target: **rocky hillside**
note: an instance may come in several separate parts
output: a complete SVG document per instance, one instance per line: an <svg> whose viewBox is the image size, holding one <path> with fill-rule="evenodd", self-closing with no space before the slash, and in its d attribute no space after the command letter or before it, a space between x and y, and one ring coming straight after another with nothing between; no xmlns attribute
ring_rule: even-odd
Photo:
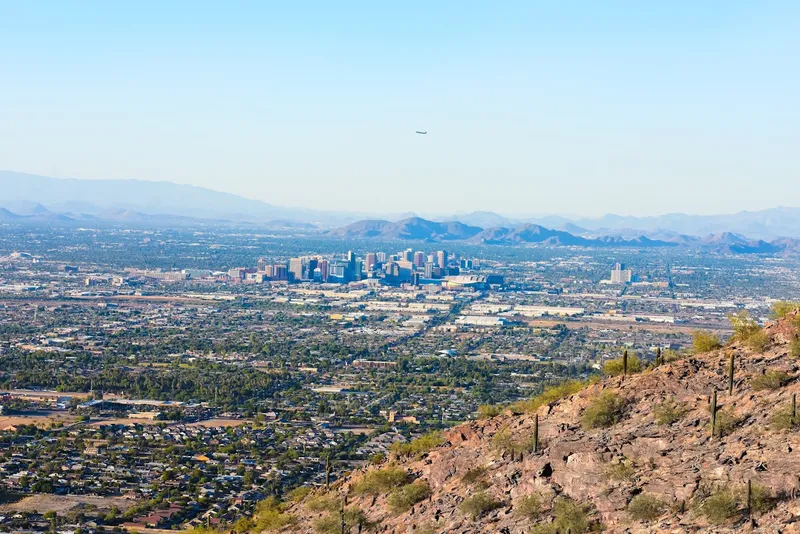
<svg viewBox="0 0 800 534"><path fill-rule="evenodd" d="M797 350L799 314L794 313L768 326L752 340L736 342L707 353L667 363L626 377L616 376L581 388L574 384L552 390L542 404L530 402L526 413L506 412L450 429L399 451L400 457L355 473L325 490L316 490L284 510L293 522L284 532L311 533L342 533L341 518L345 517L347 532L436 533L499 533L662 532L800 532L800 427L792 415L792 396L800 390L798 361L790 353ZM718 399L713 436L711 425L711 402L715 390ZM729 393L731 354L733 358L733 391ZM538 417L538 443L534 438Z"/></svg>

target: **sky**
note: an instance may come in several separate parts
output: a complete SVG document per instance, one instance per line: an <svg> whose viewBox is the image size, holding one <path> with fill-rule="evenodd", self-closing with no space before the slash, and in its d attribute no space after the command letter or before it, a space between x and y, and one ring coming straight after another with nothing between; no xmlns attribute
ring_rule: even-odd
<svg viewBox="0 0 800 534"><path fill-rule="evenodd" d="M226 191L278 205L361 212L461 213L484 209L505 214L644 215L677 212L712 214L800 204L800 2L744 1L484 1L328 2L300 1L42 1L0 0L0 168L59 177L165 180Z"/></svg>

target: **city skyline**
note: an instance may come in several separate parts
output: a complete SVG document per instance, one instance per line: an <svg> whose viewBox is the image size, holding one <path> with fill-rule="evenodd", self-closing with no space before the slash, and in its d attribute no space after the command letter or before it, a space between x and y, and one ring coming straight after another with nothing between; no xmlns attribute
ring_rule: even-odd
<svg viewBox="0 0 800 534"><path fill-rule="evenodd" d="M800 205L800 191L791 187L800 165L790 148L800 140L794 95L798 88L797 6L781 3L705 5L679 1L663 7L581 3L565 6L513 3L503 5L411 4L399 8L366 4L287 6L235 3L220 7L185 3L121 5L85 4L6 4L0 8L0 56L8 72L0 105L0 161L5 168L48 175L89 178L165 180L224 190L278 205L349 211L443 213L483 210L505 213L636 214L682 212L703 214L762 209L776 205L774 187L784 190L780 204Z"/></svg>

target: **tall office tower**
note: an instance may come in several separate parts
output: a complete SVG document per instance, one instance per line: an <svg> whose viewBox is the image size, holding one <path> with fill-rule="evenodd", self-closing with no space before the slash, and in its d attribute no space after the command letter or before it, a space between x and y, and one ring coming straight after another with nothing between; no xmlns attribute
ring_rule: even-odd
<svg viewBox="0 0 800 534"><path fill-rule="evenodd" d="M441 250L436 253L436 260L437 266L443 268L447 266L448 255L446 251L442 250Z"/></svg>
<svg viewBox="0 0 800 534"><path fill-rule="evenodd" d="M288 280L288 271L285 265L276 264L273 268L273 280Z"/></svg>
<svg viewBox="0 0 800 534"><path fill-rule="evenodd" d="M267 264L266 260L263 258L259 258L257 261L257 271L258 271L262 272L266 270Z"/></svg>
<svg viewBox="0 0 800 534"><path fill-rule="evenodd" d="M377 263L377 257L376 253L371 252L366 254L364 265L367 272L373 270Z"/></svg>
<svg viewBox="0 0 800 534"><path fill-rule="evenodd" d="M425 259L424 254L422 251L418 251L414 253L413 262L414 266L417 267L423 267L425 262Z"/></svg>
<svg viewBox="0 0 800 534"><path fill-rule="evenodd" d="M433 278L433 274L434 266L433 262L426 262L424 266L424 278L429 279Z"/></svg>
<svg viewBox="0 0 800 534"><path fill-rule="evenodd" d="M386 263L387 259L387 254L384 252L377 252L376 255L376 259L378 263Z"/></svg>
<svg viewBox="0 0 800 534"><path fill-rule="evenodd" d="M394 262L390 262L385 265L385 269L387 276L398 277L400 273L400 266Z"/></svg>
<svg viewBox="0 0 800 534"><path fill-rule="evenodd" d="M327 259L323 259L318 262L318 267L320 271L320 277L322 282L327 282L329 275L329 263Z"/></svg>
<svg viewBox="0 0 800 534"><path fill-rule="evenodd" d="M625 265L620 263L616 263L615 267L611 272L611 283L618 284L624 284L632 282L632 270L628 269L625 269Z"/></svg>
<svg viewBox="0 0 800 534"><path fill-rule="evenodd" d="M413 249L409 248L402 252L401 253L401 258L407 261L411 262L413 259Z"/></svg>
<svg viewBox="0 0 800 534"><path fill-rule="evenodd" d="M302 280L307 279L306 273L307 263L305 259L300 257L295 258L290 258L288 266L288 273L290 278L294 280Z"/></svg>

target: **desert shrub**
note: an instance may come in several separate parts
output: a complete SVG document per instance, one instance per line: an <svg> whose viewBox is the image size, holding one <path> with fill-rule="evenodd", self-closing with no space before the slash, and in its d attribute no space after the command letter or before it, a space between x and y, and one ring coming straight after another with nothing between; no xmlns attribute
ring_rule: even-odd
<svg viewBox="0 0 800 534"><path fill-rule="evenodd" d="M759 331L755 333L748 337L745 341L746 346L755 352L762 352L766 350L769 345L770 340L768 335L763 331L759 330Z"/></svg>
<svg viewBox="0 0 800 534"><path fill-rule="evenodd" d="M791 342L790 347L790 355L794 358L800 358L800 338L796 338Z"/></svg>
<svg viewBox="0 0 800 534"><path fill-rule="evenodd" d="M500 405L490 405L480 405L478 408L478 414L479 418L484 419L491 418L501 414L503 411L503 407Z"/></svg>
<svg viewBox="0 0 800 534"><path fill-rule="evenodd" d="M623 374L623 358L621 357L616 359L610 360L605 363L602 368L602 372L607 376L618 376ZM638 373L642 371L643 367L641 359L634 355L629 355L628 360L628 374Z"/></svg>
<svg viewBox="0 0 800 534"><path fill-rule="evenodd" d="M277 509L280 509L281 505L280 500L275 496L270 496L260 501L256 505L255 512L258 513L262 511Z"/></svg>
<svg viewBox="0 0 800 534"><path fill-rule="evenodd" d="M404 443L397 442L393 444L391 449L397 456L406 457L419 457L443 444L445 440L443 434L439 431L433 431L415 439L410 442Z"/></svg>
<svg viewBox="0 0 800 534"><path fill-rule="evenodd" d="M680 360L690 355L692 353L688 348L680 352L671 349L667 349L662 352L662 358L663 362L672 362Z"/></svg>
<svg viewBox="0 0 800 534"><path fill-rule="evenodd" d="M767 390L775 390L785 385L792 378L786 373L781 371L769 370L765 372L766 373L753 375L750 382L752 389L756 391Z"/></svg>
<svg viewBox="0 0 800 534"><path fill-rule="evenodd" d="M435 523L429 522L419 526L419 528L414 532L417 534L436 534L437 532L441 532L441 529Z"/></svg>
<svg viewBox="0 0 800 534"><path fill-rule="evenodd" d="M283 506L276 497L272 496L265 499L259 502L256 507L255 513L247 530L266 531L276 531L294 523L296 519L293 515L283 512Z"/></svg>
<svg viewBox="0 0 800 534"><path fill-rule="evenodd" d="M777 503L778 499L770 489L758 483L751 483L751 511L758 513L764 513L770 511ZM739 500L746 505L747 493L746 484L740 492Z"/></svg>
<svg viewBox="0 0 800 534"><path fill-rule="evenodd" d="M733 329L733 334L731 339L737 341L745 341L752 336L760 331L761 327L756 320L752 318L747 310L741 310L740 312L733 314L729 314L728 318Z"/></svg>
<svg viewBox="0 0 800 534"><path fill-rule="evenodd" d="M533 521L537 520L540 516L542 512L542 501L539 495L535 494L524 496L514 507L514 512L518 515Z"/></svg>
<svg viewBox="0 0 800 534"><path fill-rule="evenodd" d="M232 531L237 534L244 534L251 531L255 527L255 523L253 519L249 517L242 517L235 521L232 527Z"/></svg>
<svg viewBox="0 0 800 534"><path fill-rule="evenodd" d="M299 502L306 498L311 492L312 488L308 486L299 486L290 491L287 495L287 499L291 502Z"/></svg>
<svg viewBox="0 0 800 534"><path fill-rule="evenodd" d="M320 534L340 534L342 530L342 519L340 515L331 513L324 516L314 521L313 526L315 533ZM345 510L344 517L345 529L346 533L357 527L370 529L373 525L367 519L363 511L356 507L352 507Z"/></svg>
<svg viewBox="0 0 800 534"><path fill-rule="evenodd" d="M592 522L591 517L592 509L590 505L582 505L566 497L559 497L554 503L552 511L553 521L548 524L537 525L531 532L531 534L553 534L570 532L576 534L582 534L589 532L600 530L601 526L597 523Z"/></svg>
<svg viewBox="0 0 800 534"><path fill-rule="evenodd" d="M471 485L485 477L488 471L486 467L481 466L468 470L461 478L462 482L466 484Z"/></svg>
<svg viewBox="0 0 800 534"><path fill-rule="evenodd" d="M655 404L653 411L656 424L661 425L671 425L678 421L683 417L684 409L675 402L673 398L669 398L659 403Z"/></svg>
<svg viewBox="0 0 800 534"><path fill-rule="evenodd" d="M388 503L391 509L395 513L402 513L407 511L416 504L428 498L431 494L431 489L427 482L419 480L409 484L407 484L392 491L388 499Z"/></svg>
<svg viewBox="0 0 800 534"><path fill-rule="evenodd" d="M729 409L718 409L716 417L716 423L715 434L721 437L730 434L741 423L741 419Z"/></svg>
<svg viewBox="0 0 800 534"><path fill-rule="evenodd" d="M385 459L385 455L382 453L378 452L370 456L369 461L371 465L377 465L382 463Z"/></svg>
<svg viewBox="0 0 800 534"><path fill-rule="evenodd" d="M502 502L497 500L485 492L480 492L466 498L459 506L460 510L474 520L488 512L496 509L502 506Z"/></svg>
<svg viewBox="0 0 800 534"><path fill-rule="evenodd" d="M524 452L532 452L534 448L534 438L532 435L525 438L517 439L513 437L508 429L504 429L497 432L492 439L492 444L495 449L499 451L504 451L517 453Z"/></svg>
<svg viewBox="0 0 800 534"><path fill-rule="evenodd" d="M617 481L630 481L635 475L636 471L632 461L623 458L619 461L610 464L605 472L610 479Z"/></svg>
<svg viewBox="0 0 800 534"><path fill-rule="evenodd" d="M547 405L575 394L596 381L591 379L585 381L571 380L566 381L554 386L547 387L539 394L529 399L512 403L509 407L513 413L532 413L542 406Z"/></svg>
<svg viewBox="0 0 800 534"><path fill-rule="evenodd" d="M696 354L708 352L719 348L722 346L718 337L709 331L703 330L697 330L692 333L693 339L692 348Z"/></svg>
<svg viewBox="0 0 800 534"><path fill-rule="evenodd" d="M789 430L798 426L798 416L793 417L791 405L787 405L774 412L770 420L770 425L773 430Z"/></svg>
<svg viewBox="0 0 800 534"><path fill-rule="evenodd" d="M628 505L628 513L631 518L637 521L651 521L663 515L666 507L664 502L657 497L651 494L642 493L634 497Z"/></svg>
<svg viewBox="0 0 800 534"><path fill-rule="evenodd" d="M252 530L259 532L268 531L277 531L287 526L295 523L296 519L292 514L281 512L282 511L275 509L260 512L253 517L254 526Z"/></svg>
<svg viewBox="0 0 800 534"><path fill-rule="evenodd" d="M314 512L329 511L335 511L340 509L342 501L334 494L325 494L321 495L316 495L309 498L306 503L306 508L310 511Z"/></svg>
<svg viewBox="0 0 800 534"><path fill-rule="evenodd" d="M581 423L584 429L606 428L614 425L620 420L624 412L625 404L625 399L610 391L604 391L598 395L586 409L583 413Z"/></svg>
<svg viewBox="0 0 800 534"><path fill-rule="evenodd" d="M781 301L773 304L772 309L772 314L773 318L777 319L781 319L794 312L800 309L800 302L785 301Z"/></svg>
<svg viewBox="0 0 800 534"><path fill-rule="evenodd" d="M369 471L359 480L353 485L353 491L359 495L380 495L407 483L409 476L405 470L392 467L387 467L382 469Z"/></svg>
<svg viewBox="0 0 800 534"><path fill-rule="evenodd" d="M716 490L703 501L698 508L698 512L705 517L710 522L714 524L719 524L727 522L739 514L739 510L736 498L730 490Z"/></svg>

